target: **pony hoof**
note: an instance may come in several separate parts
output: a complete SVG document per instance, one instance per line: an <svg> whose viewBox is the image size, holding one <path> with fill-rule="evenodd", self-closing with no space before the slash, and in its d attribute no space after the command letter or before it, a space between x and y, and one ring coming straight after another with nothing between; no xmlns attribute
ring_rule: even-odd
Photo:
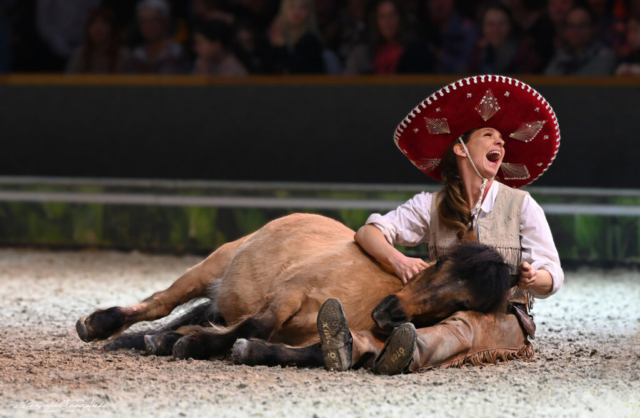
<svg viewBox="0 0 640 418"><path fill-rule="evenodd" d="M238 339L234 344L232 350L232 356L234 364L245 364L246 359L245 359L249 346L250 342L245 339Z"/></svg>
<svg viewBox="0 0 640 418"><path fill-rule="evenodd" d="M176 359L180 359L182 360L191 358L200 360L204 360L208 358L205 353L203 345L195 336L188 335L179 339L175 344L173 348L173 357Z"/></svg>
<svg viewBox="0 0 640 418"><path fill-rule="evenodd" d="M85 324L86 318L87 317L83 317L78 320L76 324L76 330L81 340L85 342L89 342L93 340L90 337Z"/></svg>
<svg viewBox="0 0 640 418"><path fill-rule="evenodd" d="M152 335L145 335L144 337L145 349L146 353L150 355L157 355L157 347L154 341L154 336Z"/></svg>
<svg viewBox="0 0 640 418"><path fill-rule="evenodd" d="M97 311L90 315L79 319L76 324L76 330L81 340L85 342L90 342L96 340L104 340L124 329L126 325L126 316L120 307L113 307L106 310Z"/></svg>
<svg viewBox="0 0 640 418"><path fill-rule="evenodd" d="M144 340L145 350L148 355L167 356L172 354L172 351L175 344L182 336L181 334L173 333L157 333L144 336Z"/></svg>

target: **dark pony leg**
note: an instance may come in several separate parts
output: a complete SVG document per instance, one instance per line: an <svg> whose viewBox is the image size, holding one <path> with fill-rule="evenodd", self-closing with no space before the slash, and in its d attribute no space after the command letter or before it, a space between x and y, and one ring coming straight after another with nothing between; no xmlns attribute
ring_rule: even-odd
<svg viewBox="0 0 640 418"><path fill-rule="evenodd" d="M170 323L159 329L149 329L141 331L125 333L119 336L113 341L105 346L102 350L109 351L121 349L127 349L146 350L147 354L162 355L171 355L173 345L182 335L170 342L172 332L184 326L193 325L209 326L210 324L219 325L224 325L224 319L220 316L215 303L208 301L194 307Z"/></svg>
<svg viewBox="0 0 640 418"><path fill-rule="evenodd" d="M195 299L208 296L208 286L216 279L223 277L230 261L238 248L245 238L223 245L206 259L190 269L173 283L169 288L155 293L138 304L127 307L112 307L108 309L98 310L86 317L80 318L76 324L76 329L79 336L83 341L88 342L96 340L103 340L118 334L137 322L146 321L152 321L169 315L176 307Z"/></svg>
<svg viewBox="0 0 640 418"><path fill-rule="evenodd" d="M233 359L235 364L241 364L253 366L260 365L270 366L295 367L323 367L324 364L320 344L318 343L304 347L289 347L282 344L272 344L265 341L252 339L251 340L239 339L233 346Z"/></svg>
<svg viewBox="0 0 640 418"><path fill-rule="evenodd" d="M206 328L194 326L180 328L176 332L185 335L175 343L173 350L174 357L180 359L192 358L199 359L207 359L213 356L221 355L230 350L237 339L242 338L248 339L252 338L266 340L286 321L290 319L300 308L303 298L299 295L289 294L286 300L273 301L262 314L244 319L236 325L229 327L214 327Z"/></svg>

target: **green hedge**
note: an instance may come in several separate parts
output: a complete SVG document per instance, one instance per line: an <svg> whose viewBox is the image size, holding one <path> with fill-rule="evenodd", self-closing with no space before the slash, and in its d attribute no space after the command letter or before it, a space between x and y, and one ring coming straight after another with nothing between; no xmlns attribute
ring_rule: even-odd
<svg viewBox="0 0 640 418"><path fill-rule="evenodd" d="M5 245L137 249L145 251L208 253L222 244L252 232L271 220L295 212L287 210L149 206L138 206L87 204L1 202L0 207L0 244ZM557 247L563 259L640 261L640 223L637 217L605 217L577 215L548 216ZM309 210L305 212L321 214L336 219L354 230L362 226L371 212L363 210ZM403 251L426 254L426 245L415 248L402 248ZM402 199L408 196L394 194L385 198ZM344 197L332 193L321 197Z"/></svg>

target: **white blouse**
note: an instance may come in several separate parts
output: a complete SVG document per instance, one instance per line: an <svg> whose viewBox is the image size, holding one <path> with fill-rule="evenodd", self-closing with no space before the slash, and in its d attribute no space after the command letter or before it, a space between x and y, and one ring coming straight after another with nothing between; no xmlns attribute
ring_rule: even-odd
<svg viewBox="0 0 640 418"><path fill-rule="evenodd" d="M522 252L522 261L528 262L536 269L545 269L551 274L553 281L553 288L550 294L541 294L529 289L532 295L537 298L545 298L557 292L562 286L564 279L564 275L550 229L542 209L539 204L528 194L524 199L521 214L520 232ZM365 224L373 224L380 230L391 245L396 244L407 246L414 246L428 241L430 236L430 212L433 194L422 192L386 215L372 214ZM493 210L499 187L507 187L494 180L482 204L479 218L483 218ZM476 224L475 231L479 240L478 230Z"/></svg>

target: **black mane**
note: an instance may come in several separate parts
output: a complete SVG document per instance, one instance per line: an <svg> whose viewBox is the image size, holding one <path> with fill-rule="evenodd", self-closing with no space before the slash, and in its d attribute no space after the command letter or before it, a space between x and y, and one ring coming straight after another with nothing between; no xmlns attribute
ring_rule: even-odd
<svg viewBox="0 0 640 418"><path fill-rule="evenodd" d="M505 263L501 255L493 249L486 245L477 243L464 243L456 246L442 261L448 260L452 261L449 268L452 275L466 281L469 285L474 296L470 310L482 312L494 312L505 308L508 291L513 285L513 281L509 264Z"/></svg>

